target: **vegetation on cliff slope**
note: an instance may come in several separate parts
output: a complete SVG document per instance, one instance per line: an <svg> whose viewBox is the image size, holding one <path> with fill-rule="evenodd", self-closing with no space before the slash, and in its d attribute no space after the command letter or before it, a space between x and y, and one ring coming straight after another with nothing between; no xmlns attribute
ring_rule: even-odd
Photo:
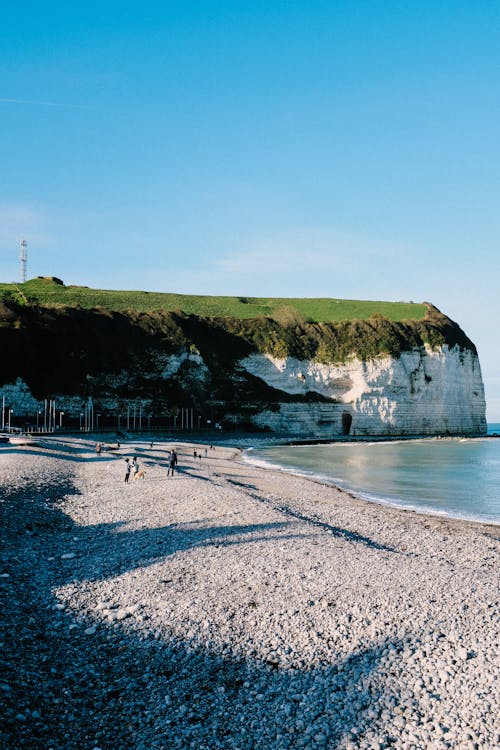
<svg viewBox="0 0 500 750"><path fill-rule="evenodd" d="M284 400L323 400L318 394L288 396L269 387L239 366L239 360L252 353L261 352L280 357L290 356L327 363L341 363L353 356L366 360L383 355L398 356L404 351L430 344L433 348L444 343L475 351L474 346L459 327L431 305L424 306L425 316L421 318L419 306L414 306L417 318L392 320L376 311L366 318L337 320L312 320L292 304L276 304L273 314L255 318L199 315L162 309L120 311L102 307L90 309L87 305L42 304L26 294L26 283L22 294L9 288L0 291L0 384L9 383L21 377L38 397L53 393L108 396L125 399L135 397L153 399L159 411L173 403L195 403L200 406L209 402L233 403L240 410L258 410ZM170 374L168 362L172 355L184 358L177 370ZM200 379L196 361L198 352L206 366L205 376ZM64 288L60 282L50 281L46 285Z"/></svg>
<svg viewBox="0 0 500 750"><path fill-rule="evenodd" d="M292 307L303 319L313 322L334 322L366 319L377 313L392 321L411 320L422 320L426 314L426 305L417 303L328 299L294 298L265 298L187 295L140 291L97 290L82 286L65 286L61 280L54 277L34 278L22 284L0 284L0 295L8 293L13 300L22 304L63 305L88 309L99 308L120 312L146 312L156 310L167 312L181 311L185 314L192 314L201 317L212 317L246 319L278 316Z"/></svg>
<svg viewBox="0 0 500 750"><path fill-rule="evenodd" d="M361 319L331 323L323 322L311 323L298 317L285 323L268 318L257 321L232 321L224 323L227 328L243 338L257 350L278 357L291 356L301 360L315 360L319 362L340 364L355 356L364 361L383 356L398 357L402 352L428 345L433 349L445 344L475 351L474 345L457 324L453 322L432 305L428 305L426 317L422 320L392 321L378 313L365 320Z"/></svg>

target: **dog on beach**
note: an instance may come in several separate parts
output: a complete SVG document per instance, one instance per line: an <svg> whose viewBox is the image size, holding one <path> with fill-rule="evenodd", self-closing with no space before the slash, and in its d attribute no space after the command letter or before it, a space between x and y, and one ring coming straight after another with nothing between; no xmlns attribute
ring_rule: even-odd
<svg viewBox="0 0 500 750"><path fill-rule="evenodd" d="M146 472L142 469L135 473L134 477L134 481L138 479L142 479L145 478L145 474Z"/></svg>

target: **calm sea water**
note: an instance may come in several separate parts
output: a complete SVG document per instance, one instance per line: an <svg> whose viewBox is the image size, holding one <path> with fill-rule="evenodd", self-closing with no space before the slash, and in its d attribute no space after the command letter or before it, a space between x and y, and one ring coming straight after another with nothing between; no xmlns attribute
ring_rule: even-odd
<svg viewBox="0 0 500 750"><path fill-rule="evenodd" d="M373 501L456 517L500 523L500 439L427 439L411 441L370 443L341 443L322 445L292 446L275 446L247 451L248 460L268 463L281 468L315 477L353 491L365 498ZM500 424L492 426L491 432L500 432Z"/></svg>

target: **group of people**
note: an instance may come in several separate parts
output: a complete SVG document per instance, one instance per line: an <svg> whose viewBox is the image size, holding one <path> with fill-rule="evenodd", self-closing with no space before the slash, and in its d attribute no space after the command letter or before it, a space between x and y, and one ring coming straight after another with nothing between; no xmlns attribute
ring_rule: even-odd
<svg viewBox="0 0 500 750"><path fill-rule="evenodd" d="M132 475L133 479L144 477L144 471L140 469L136 455L131 459L127 457L125 460L125 475L124 482L129 483L130 476ZM169 453L167 460L167 476L174 476L176 466L178 462L178 458L176 450L172 449ZM194 458L198 458L201 460L202 456L201 452L194 450L193 454ZM102 446L98 443L96 447L96 451L99 456ZM208 448L204 447L204 455L206 459L208 455ZM215 450L214 446L210 444L210 450ZM153 448L153 442L150 443L150 448Z"/></svg>
<svg viewBox="0 0 500 750"><path fill-rule="evenodd" d="M131 459L127 458L125 460L126 465L124 482L129 483L131 472L135 480L140 471L137 456L135 456ZM168 457L167 466L167 477L171 475L173 476L178 462L178 458L175 449L172 449Z"/></svg>
<svg viewBox="0 0 500 750"><path fill-rule="evenodd" d="M200 459L203 457L202 456L201 452L200 452L195 449L193 451L193 457L196 458ZM204 451L204 455L206 459L208 456L208 449L205 445ZM210 445L210 450L215 450L215 447L212 445Z"/></svg>
<svg viewBox="0 0 500 750"><path fill-rule="evenodd" d="M131 472L133 472L134 479L139 471L139 464L135 455L131 461L129 458L125 458L126 468L125 479L125 483L129 482Z"/></svg>
<svg viewBox="0 0 500 750"><path fill-rule="evenodd" d="M195 448L193 451L193 457L201 460L202 456L201 452L197 452L197 451ZM205 446L204 453L206 459L207 457L208 449Z"/></svg>
<svg viewBox="0 0 500 750"><path fill-rule="evenodd" d="M101 443L97 441L95 448L95 449L97 456L100 456L103 449L103 447ZM106 450L110 450L115 449L110 446L108 446L104 448ZM120 445L119 441L116 445L116 449L118 450L120 449Z"/></svg>

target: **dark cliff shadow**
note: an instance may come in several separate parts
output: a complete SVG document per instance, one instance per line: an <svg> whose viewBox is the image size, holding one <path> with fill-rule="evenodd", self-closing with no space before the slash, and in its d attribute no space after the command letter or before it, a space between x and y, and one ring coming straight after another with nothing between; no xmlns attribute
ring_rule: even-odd
<svg viewBox="0 0 500 750"><path fill-rule="evenodd" d="M398 551L389 546L381 544L357 532L335 526L298 512L285 505L278 504L273 506L277 510L283 512L287 517L291 517L305 522L323 530L332 535L354 543L359 543L376 550L384 551L394 553Z"/></svg>
<svg viewBox="0 0 500 750"><path fill-rule="evenodd" d="M303 534L281 533L277 536L269 532L282 532L290 525L286 523L275 523L233 526L214 526L206 527L192 523L174 524L169 526L127 531L122 529L123 524L117 523L73 528L72 534L78 534L78 543L70 542L68 550L74 551L78 559L73 558L70 572L63 576L63 580L95 581L120 575L136 568L143 568L175 554L199 547L216 546L228 546L253 543L257 541L271 541L277 538L281 540L303 537Z"/></svg>
<svg viewBox="0 0 500 750"><path fill-rule="evenodd" d="M155 457L151 452L141 452L129 446L123 446L117 451L104 451L98 456L91 446L79 448L69 448L63 444L55 444L25 447L6 444L0 446L0 455L13 455L40 456L63 460L68 462L85 463L95 463L107 461L125 460L134 456L141 462L151 465L167 465L168 456Z"/></svg>
<svg viewBox="0 0 500 750"><path fill-rule="evenodd" d="M196 469L180 465L181 466L176 466L176 475L181 476L185 476L207 482L214 483L213 477L208 474L202 474L198 473Z"/></svg>
<svg viewBox="0 0 500 750"><path fill-rule="evenodd" d="M0 745L7 750L47 750L79 750L98 747L104 750L145 750L174 748L264 750L309 746L310 728L324 736L323 747L336 748L343 734L353 729L361 735L369 722L368 712L376 710L385 689L378 680L371 689L369 682L389 641L380 643L340 660L333 652L330 663L305 662L301 669L285 669L261 659L224 654L179 638L154 635L141 625L134 629L129 622L108 624L88 616L75 623L75 614L63 609L52 592L63 583L94 580L143 566L154 559L199 545L245 543L245 534L259 532L260 538L272 539L274 532L283 531L287 523L232 527L182 528L183 542L177 527L139 531L120 531L120 525L77 526L61 509L61 499L78 493L70 483L0 488L1 592L0 622L3 647L0 653ZM118 567L105 561L108 544L118 544L121 560ZM75 548L79 559L60 559ZM91 635L84 633L88 627L96 627Z"/></svg>
<svg viewBox="0 0 500 750"><path fill-rule="evenodd" d="M226 477L226 481L227 481L234 486L241 488L247 491L252 490L257 491L258 489L256 485L246 482L236 480L233 475L230 479Z"/></svg>
<svg viewBox="0 0 500 750"><path fill-rule="evenodd" d="M127 458L137 454L129 453L118 454L111 452L107 452L101 455L92 454L91 449L76 451L65 451L58 446L39 447L25 448L5 445L0 447L0 456L5 454L49 457L55 459L61 459L68 462L84 463L95 462L99 462L108 459L114 460Z"/></svg>
<svg viewBox="0 0 500 750"><path fill-rule="evenodd" d="M224 481L239 488L241 488L253 499L268 506L290 518L296 519L321 529L326 532L336 537L352 542L362 544L370 548L382 551L397 553L395 549L386 545L381 544L369 538L354 531L337 527L313 517L299 512L287 505L280 502L276 502L265 498L253 491L256 488L251 484L247 484L225 477Z"/></svg>

